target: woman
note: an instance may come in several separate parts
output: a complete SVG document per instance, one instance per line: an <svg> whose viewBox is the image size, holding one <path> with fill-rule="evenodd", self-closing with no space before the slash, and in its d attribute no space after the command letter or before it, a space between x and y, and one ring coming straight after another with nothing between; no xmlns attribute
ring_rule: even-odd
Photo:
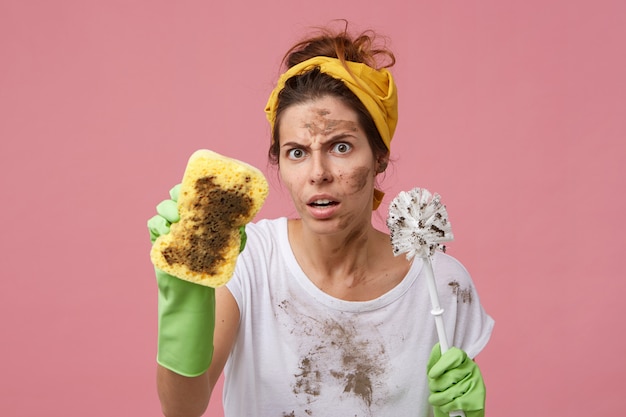
<svg viewBox="0 0 626 417"><path fill-rule="evenodd" d="M294 46L285 57L286 69L267 103L266 114L273 130L269 158L275 163L297 210L299 218L264 220L247 226L247 248L240 255L232 281L216 290L187 283L157 271L160 293L158 389L165 416L197 416L203 414L219 376L225 371L224 402L225 416L430 416L447 416L449 411L463 408L467 416L484 416L484 386L477 365L471 359L486 345L494 323L483 310L471 280L463 266L448 255L437 254L433 261L436 275L446 281L439 283L448 334L454 347L441 356L420 259L410 262L392 253L389 236L373 228L371 217L383 194L375 186L377 175L386 169L397 118L397 100L393 76L384 68L395 64L392 52L375 46L374 34L369 32L353 38L346 33L323 32ZM188 310L182 319L173 304ZM154 236L160 234L149 224Z"/></svg>

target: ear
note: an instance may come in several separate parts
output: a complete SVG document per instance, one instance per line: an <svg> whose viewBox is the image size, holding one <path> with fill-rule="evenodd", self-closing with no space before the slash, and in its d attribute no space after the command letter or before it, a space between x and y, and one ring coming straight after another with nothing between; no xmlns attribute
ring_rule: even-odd
<svg viewBox="0 0 626 417"><path fill-rule="evenodd" d="M381 173L385 171L388 165L389 159L389 152L385 153L387 154L382 155L377 158L376 169L376 174Z"/></svg>

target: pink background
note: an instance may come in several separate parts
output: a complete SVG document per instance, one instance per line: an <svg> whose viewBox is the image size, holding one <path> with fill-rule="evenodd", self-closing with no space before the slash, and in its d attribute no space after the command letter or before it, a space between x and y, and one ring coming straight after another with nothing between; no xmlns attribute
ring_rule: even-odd
<svg viewBox="0 0 626 417"><path fill-rule="evenodd" d="M387 196L376 222L383 225L386 205L399 191L421 186L440 193L448 207L456 239L448 249L471 270L485 306L497 323L490 345L478 359L488 385L488 416L564 415L569 417L605 415L623 410L623 381L626 376L625 297L624 238L626 133L626 8L624 1L378 1L347 0L238 2L184 1L0 1L0 144L2 290L0 294L0 412L5 416L159 416L155 387L156 290L148 256L149 242L145 223L171 186L179 180L188 156L197 148L209 148L266 169L273 190L261 217L293 214L286 193L265 160L269 131L262 110L277 74L282 53L310 26L346 17L359 29L373 28L389 36L399 62L395 68L400 97L400 120L392 150L396 159L382 184ZM206 415L222 416L218 395Z"/></svg>

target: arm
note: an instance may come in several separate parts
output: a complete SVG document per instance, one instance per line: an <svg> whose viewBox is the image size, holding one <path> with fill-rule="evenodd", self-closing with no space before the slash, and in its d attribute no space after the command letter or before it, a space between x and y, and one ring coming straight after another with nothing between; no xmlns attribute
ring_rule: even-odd
<svg viewBox="0 0 626 417"><path fill-rule="evenodd" d="M155 268L159 295L159 325L157 363L157 390L164 415L168 417L190 417L201 416L206 410L213 390L221 374L236 337L239 319L239 310L236 302L226 287L214 289L183 281ZM165 200L156 207L159 214L147 221L152 243L161 235L168 233L171 224L179 221L177 202L180 184L170 191L171 200Z"/></svg>
<svg viewBox="0 0 626 417"><path fill-rule="evenodd" d="M197 377L187 377L176 373L160 365L157 365L157 389L162 409L163 415L167 417L197 417L202 415L205 411L208 405L210 394L208 371Z"/></svg>
<svg viewBox="0 0 626 417"><path fill-rule="evenodd" d="M157 369L157 388L159 397L164 415L168 417L194 417L201 416L206 410L213 390L222 372L229 354L235 342L239 320L239 309L234 298L226 287L216 288L216 319L214 337L214 350L212 362L208 370L199 376L193 377L182 376L160 365Z"/></svg>

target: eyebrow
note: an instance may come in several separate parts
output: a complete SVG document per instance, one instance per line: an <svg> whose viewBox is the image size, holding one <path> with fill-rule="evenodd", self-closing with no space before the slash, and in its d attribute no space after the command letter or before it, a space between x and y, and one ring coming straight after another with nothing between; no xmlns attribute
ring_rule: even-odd
<svg viewBox="0 0 626 417"><path fill-rule="evenodd" d="M350 132L343 132L336 135L330 137L326 140L321 141L322 145L323 144L331 143L339 141L348 137L352 137L355 138L356 136ZM308 147L299 142L295 141L290 141L281 145L281 148L286 147Z"/></svg>

